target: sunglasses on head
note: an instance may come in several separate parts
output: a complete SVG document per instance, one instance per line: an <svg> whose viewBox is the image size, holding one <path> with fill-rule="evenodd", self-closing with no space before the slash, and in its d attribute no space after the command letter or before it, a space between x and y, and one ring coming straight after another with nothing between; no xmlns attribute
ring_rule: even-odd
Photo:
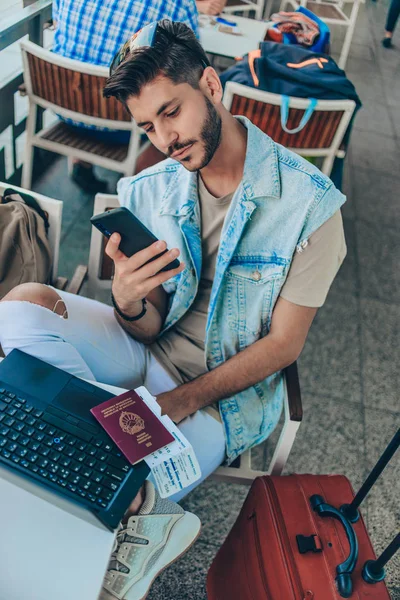
<svg viewBox="0 0 400 600"><path fill-rule="evenodd" d="M118 66L126 59L129 54L142 47L153 47L155 42L158 28L158 22L152 22L141 29L128 39L121 47L115 55L110 66L110 77L114 73ZM195 51L187 44L178 38L173 38L174 42L184 46L191 51ZM205 68L210 65L201 57L200 59L203 67Z"/></svg>

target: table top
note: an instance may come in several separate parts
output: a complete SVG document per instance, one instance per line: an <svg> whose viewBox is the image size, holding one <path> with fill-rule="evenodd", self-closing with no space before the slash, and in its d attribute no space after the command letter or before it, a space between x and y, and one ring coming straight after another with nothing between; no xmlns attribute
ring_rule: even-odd
<svg viewBox="0 0 400 600"><path fill-rule="evenodd" d="M259 42L263 41L266 31L271 24L265 22L229 14L230 15L222 15L223 18L236 23L242 34L243 35L235 35L218 31L219 23L212 25L212 18L205 15L201 15L199 20L200 24L200 40L204 48L207 53L232 58L241 57L249 52L258 48Z"/></svg>

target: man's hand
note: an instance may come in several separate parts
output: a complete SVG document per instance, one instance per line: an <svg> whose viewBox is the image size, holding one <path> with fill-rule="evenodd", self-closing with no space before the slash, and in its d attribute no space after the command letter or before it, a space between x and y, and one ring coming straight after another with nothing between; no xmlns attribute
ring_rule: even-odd
<svg viewBox="0 0 400 600"><path fill-rule="evenodd" d="M184 394L185 386L180 386L170 391L157 395L156 399L162 410L162 415L167 414L173 422L178 423L190 415L196 412L197 408L192 408L187 400L186 394Z"/></svg>
<svg viewBox="0 0 400 600"><path fill-rule="evenodd" d="M166 242L158 241L129 258L125 256L119 249L121 237L115 232L110 238L105 249L106 254L114 261L115 269L112 288L114 299L122 312L133 316L140 313L142 308L142 301L150 292L175 275L183 271L185 266L182 262L178 268L166 271L160 271L179 255L179 250L175 247L151 262L147 262L162 252L166 250Z"/></svg>
<svg viewBox="0 0 400 600"><path fill-rule="evenodd" d="M210 15L217 15L221 13L226 4L226 0L196 0L196 4L198 12L203 14Z"/></svg>
<svg viewBox="0 0 400 600"><path fill-rule="evenodd" d="M130 317L138 316L142 310L142 299L147 298L147 310L144 316L135 321L128 321L124 319L116 312L114 313L117 320L123 329L135 339L145 344L152 344L162 328L168 309L168 295L161 284L183 270L185 266L182 262L178 268L166 271L160 271L163 267L169 264L173 259L179 255L179 250L175 248L152 261L148 261L162 252L167 248L165 242L157 242L128 258L119 250L120 234L113 234L106 246L106 252L114 262L115 268L112 290L115 301L121 312Z"/></svg>
<svg viewBox="0 0 400 600"><path fill-rule="evenodd" d="M280 297L277 302L273 313L270 331L267 335L252 344L214 369L189 382L182 385L169 392L157 396L157 401L161 406L163 414L167 414L171 419L177 423L198 410L223 399L231 397L262 381L267 377L289 365L297 359L301 352L317 309L296 305Z"/></svg>

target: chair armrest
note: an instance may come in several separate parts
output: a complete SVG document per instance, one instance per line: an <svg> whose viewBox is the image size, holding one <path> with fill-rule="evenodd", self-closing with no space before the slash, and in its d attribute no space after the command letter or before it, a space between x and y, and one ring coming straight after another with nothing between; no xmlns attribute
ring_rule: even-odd
<svg viewBox="0 0 400 600"><path fill-rule="evenodd" d="M303 411L301 397L299 378L296 361L284 369L286 380L289 414L290 421L301 422L303 417Z"/></svg>
<svg viewBox="0 0 400 600"><path fill-rule="evenodd" d="M284 369L286 381L286 392L284 400L284 423L272 458L268 470L268 474L275 475L281 475L287 461L299 427L302 421L303 413L298 372L296 361Z"/></svg>
<svg viewBox="0 0 400 600"><path fill-rule="evenodd" d="M55 288L60 290L62 291L66 289L68 283L68 279L64 277L57 277L57 278L53 284Z"/></svg>
<svg viewBox="0 0 400 600"><path fill-rule="evenodd" d="M85 280L87 276L88 268L86 265L78 265L72 278L66 289L67 292L77 295L80 291Z"/></svg>

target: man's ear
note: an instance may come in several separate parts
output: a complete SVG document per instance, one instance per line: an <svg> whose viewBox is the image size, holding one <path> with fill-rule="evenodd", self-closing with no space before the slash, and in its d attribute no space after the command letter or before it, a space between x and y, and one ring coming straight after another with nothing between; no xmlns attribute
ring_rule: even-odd
<svg viewBox="0 0 400 600"><path fill-rule="evenodd" d="M210 66L205 68L199 82L200 88L205 95L215 104L219 104L222 100L223 92L221 82L218 75L213 67Z"/></svg>

